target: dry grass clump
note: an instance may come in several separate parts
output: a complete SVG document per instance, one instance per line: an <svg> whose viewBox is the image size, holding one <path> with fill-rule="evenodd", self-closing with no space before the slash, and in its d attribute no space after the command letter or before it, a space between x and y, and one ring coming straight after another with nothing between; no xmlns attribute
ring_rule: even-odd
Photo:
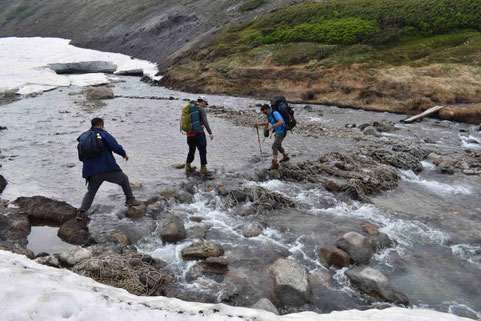
<svg viewBox="0 0 481 321"><path fill-rule="evenodd" d="M481 104L472 104L474 105L462 106L454 106L446 107L440 110L439 113L440 118L444 119L470 123L477 123L475 124L481 123Z"/></svg>

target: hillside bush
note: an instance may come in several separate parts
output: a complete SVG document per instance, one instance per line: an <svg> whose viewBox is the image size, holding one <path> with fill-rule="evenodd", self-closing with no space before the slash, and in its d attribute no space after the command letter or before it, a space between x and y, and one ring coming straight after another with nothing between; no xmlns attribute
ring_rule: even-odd
<svg viewBox="0 0 481 321"><path fill-rule="evenodd" d="M263 0L249 0L242 4L239 8L241 12L244 12L253 10L261 6L265 1Z"/></svg>

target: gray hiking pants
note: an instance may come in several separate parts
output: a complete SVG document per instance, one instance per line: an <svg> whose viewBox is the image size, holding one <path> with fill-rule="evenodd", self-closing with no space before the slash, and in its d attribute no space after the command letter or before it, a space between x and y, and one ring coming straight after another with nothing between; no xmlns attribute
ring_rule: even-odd
<svg viewBox="0 0 481 321"><path fill-rule="evenodd" d="M111 171L99 173L92 175L88 178L88 190L83 199L81 206L79 210L88 211L91 205L98 190L104 181L117 184L121 186L126 197L128 199L134 198L127 175L120 171Z"/></svg>
<svg viewBox="0 0 481 321"><path fill-rule="evenodd" d="M286 135L286 133L282 133L275 136L275 139L273 144L272 145L273 155L278 155L278 152L280 152L283 154L286 152L282 146L282 143Z"/></svg>

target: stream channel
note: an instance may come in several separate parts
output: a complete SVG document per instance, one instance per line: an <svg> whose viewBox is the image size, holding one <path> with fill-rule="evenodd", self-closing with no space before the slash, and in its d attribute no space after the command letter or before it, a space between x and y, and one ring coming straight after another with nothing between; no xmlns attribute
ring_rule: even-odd
<svg viewBox="0 0 481 321"><path fill-rule="evenodd" d="M288 197L300 204L299 208L278 210L244 216L239 214L239 209L227 209L215 191L195 189L194 202L190 204L171 202L167 211L183 218L188 236L184 242L165 245L149 231L135 244L139 250L167 262L179 289L171 295L184 299L249 306L265 295L269 286L268 266L280 257L290 258L302 264L310 273L313 295L312 302L299 309L324 313L352 308L363 309L386 305L373 301L350 286L343 270L326 267L318 256L320 247L330 245L348 231L362 231L361 223L371 223L398 243L395 247L376 253L369 265L385 274L395 287L407 295L413 308L428 308L477 319L481 319L481 181L479 176L468 176L458 172L453 175L442 175L430 161L424 161L422 173L396 170L401 178L397 189L372 196L372 204L344 200L325 190L322 185L267 179L260 181L251 180L252 174L270 166L270 159L265 157L260 161L257 134L253 127L236 126L232 121L209 114L209 122L215 136L213 141L208 140L208 168L215 171L215 180L224 182L227 186L260 186ZM119 77L123 81L113 84L114 95L125 97L95 103L87 102L81 87L62 88L0 106L0 125L9 128L0 133L2 165L1 173L9 182L1 198L12 201L21 196L41 195L79 206L86 189L76 151L76 137L90 126L90 118L99 117L105 119L105 127L125 149L130 158L127 163L118 156L117 161L130 180L141 187L134 191L138 199L148 199L159 195L164 189L175 189L190 182L182 170L174 169L172 164L185 162L187 150L186 137L179 132L180 110L186 99L194 99L196 95L150 86L134 77ZM385 120L394 122L398 129L369 144L387 144L396 138L421 142L428 137L437 143L425 145L445 157L464 154L467 148L479 153L481 136L474 125L427 119L415 124L401 124L402 115L320 106L294 105L298 121L320 123L331 131L346 131L345 124L359 124ZM291 162L314 161L327 152L351 152L367 142L347 136L313 135L306 137L294 133L287 135L284 146L291 156ZM229 261L229 272L221 278L193 277L189 272L195 262L182 260L181 249L200 239L214 241L222 246ZM123 194L118 186L105 183L98 192L92 208L90 228L93 234L123 209ZM246 98L207 95L209 104L236 110L258 110L257 105L267 101ZM250 238L243 237L242 228L253 222L265 227L261 235ZM271 152L272 139L261 140L263 153L267 155ZM32 243L42 242L50 231L46 229L39 232ZM188 219L192 216L204 218L200 223ZM199 166L198 153L194 164ZM147 97L172 98L168 99L152 99Z"/></svg>

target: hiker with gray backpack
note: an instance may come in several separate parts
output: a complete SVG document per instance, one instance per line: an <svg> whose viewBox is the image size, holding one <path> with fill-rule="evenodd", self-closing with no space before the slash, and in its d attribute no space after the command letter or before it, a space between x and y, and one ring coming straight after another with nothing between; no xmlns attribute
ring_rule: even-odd
<svg viewBox="0 0 481 321"><path fill-rule="evenodd" d="M121 156L127 161L129 158L122 146L118 144L114 137L109 134L104 128L104 121L100 118L95 118L91 120L91 128L87 131L81 134L77 139L79 143L77 146L79 160L83 162L82 177L86 179L88 184L88 190L83 199L81 206L76 212L76 218L79 222L88 220L87 212L91 205L98 190L104 181L114 183L121 186L126 197L126 206L136 206L142 204L133 196L128 177L120 168L116 162L112 152Z"/></svg>
<svg viewBox="0 0 481 321"><path fill-rule="evenodd" d="M182 110L181 123L181 131L185 132L187 136L187 142L189 149L185 166L186 175L195 172L195 166L192 166L192 162L194 161L196 148L199 151L201 164L200 174L201 176L213 174L207 170L207 143L206 136L204 132L204 126L207 131L211 140L213 140L214 136L207 120L207 116L204 108L209 105L205 97L202 96L197 99L197 102L192 102L184 106Z"/></svg>
<svg viewBox="0 0 481 321"><path fill-rule="evenodd" d="M261 106L261 112L267 116L268 121L266 122L256 123L256 126L267 126L267 131L275 130L275 139L272 145L273 154L272 163L269 169L275 169L279 167L279 162L284 162L291 160L282 146L282 143L286 136L288 130L292 130L296 126L296 121L294 118L294 111L288 105L284 96L278 96L271 100L271 106L265 104ZM277 160L279 151L284 157L278 162Z"/></svg>

